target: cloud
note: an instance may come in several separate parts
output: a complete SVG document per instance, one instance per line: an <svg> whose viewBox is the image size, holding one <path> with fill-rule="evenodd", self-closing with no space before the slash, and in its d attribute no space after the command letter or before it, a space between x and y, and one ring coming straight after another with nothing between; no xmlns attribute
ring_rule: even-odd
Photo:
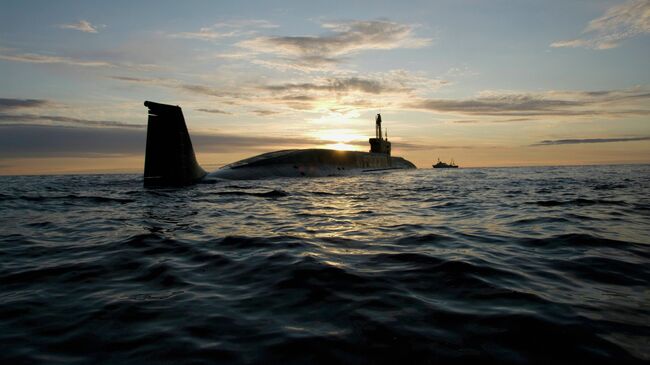
<svg viewBox="0 0 650 365"><path fill-rule="evenodd" d="M258 37L240 42L237 46L254 52L276 56L275 60L257 60L260 64L276 68L292 68L303 71L311 71L331 68L334 65L343 61L344 57L363 51L374 50L386 50L400 48L420 48L429 44L432 39L424 38L418 38L413 35L413 27L386 20L374 20L370 21L356 21L321 24L331 33L323 36L298 36Z"/></svg>
<svg viewBox="0 0 650 365"><path fill-rule="evenodd" d="M632 0L623 4L612 7L607 10L604 15L598 18L591 20L587 26L583 31L584 37L570 40L566 40L554 42L550 46L555 48L562 47L582 47L600 50L609 49L617 47L623 40L644 34L650 33L650 1L646 0Z"/></svg>
<svg viewBox="0 0 650 365"><path fill-rule="evenodd" d="M218 32L209 27L203 27L205 28L200 28L200 30L196 32L182 32L169 35L173 38L188 39L195 39L199 40L210 41L237 36L242 34L236 31L222 32Z"/></svg>
<svg viewBox="0 0 650 365"><path fill-rule="evenodd" d="M102 25L93 25L89 22L85 20L80 20L78 23L64 24L59 25L59 28L64 29L71 29L76 30L87 33L98 33L98 29L106 26Z"/></svg>
<svg viewBox="0 0 650 365"><path fill-rule="evenodd" d="M266 59L253 59L250 62L257 65L283 72L292 71L298 71L306 73L317 71L333 71L342 60L342 59L327 58L321 57L304 57L299 59L287 57L283 57L270 60ZM255 58L255 52L248 57L250 58Z"/></svg>
<svg viewBox="0 0 650 365"><path fill-rule="evenodd" d="M121 128L104 128L74 127L43 125L0 125L0 154L3 158L16 157L83 157L95 155L116 156L144 153L146 138L145 130L137 130Z"/></svg>
<svg viewBox="0 0 650 365"><path fill-rule="evenodd" d="M507 119L501 119L489 120L490 123L502 123L521 122L535 120L531 118L509 118ZM452 123L461 124L473 124L486 122L486 120L473 119L469 119L467 120L456 120L452 121Z"/></svg>
<svg viewBox="0 0 650 365"><path fill-rule="evenodd" d="M244 96L240 93L232 91L229 89L220 88L216 88L204 85L190 84L180 83L178 84L171 84L171 87L183 90L191 93L209 96L220 97L224 97L243 98Z"/></svg>
<svg viewBox="0 0 650 365"><path fill-rule="evenodd" d="M211 58L231 60L247 60L257 54L254 52L243 50L237 50L235 51L218 52L203 58ZM253 63L257 62L257 60L252 60Z"/></svg>
<svg viewBox="0 0 650 365"><path fill-rule="evenodd" d="M227 87L215 87L205 84L196 84L174 79L147 78L126 76L110 76L111 79L136 84L149 85L182 90L189 93L220 98L219 103L242 106L248 109L277 109L278 105L286 107L282 112L287 112L286 108L303 111L322 111L333 108L346 109L374 108L380 106L385 109L411 100L418 95L432 92L447 84L446 80L432 79L423 74L415 73L402 70L393 70L386 72L369 73L362 76L353 75L326 77L308 77L309 75L283 83L261 84L259 80L233 84ZM262 116L267 114L255 113Z"/></svg>
<svg viewBox="0 0 650 365"><path fill-rule="evenodd" d="M317 98L312 96L304 95L285 95L287 96L282 96L280 99L284 101L290 101L297 102L295 101L302 102L306 102L313 101L317 100Z"/></svg>
<svg viewBox="0 0 650 365"><path fill-rule="evenodd" d="M252 19L243 19L220 22L216 23L210 26L202 27L198 31L190 32L182 32L169 34L170 38L191 39L207 41L213 41L225 38L239 37L245 35L251 35L256 33L255 29L266 28L274 28L278 26L266 20Z"/></svg>
<svg viewBox="0 0 650 365"><path fill-rule="evenodd" d="M45 106L50 104L50 102L46 100L38 99L22 99L4 98L0 98L0 112L3 112L15 109L22 108L37 108Z"/></svg>
<svg viewBox="0 0 650 365"><path fill-rule="evenodd" d="M281 113L278 111L268 110L263 109L259 109L251 111L259 116L267 116L279 114Z"/></svg>
<svg viewBox="0 0 650 365"><path fill-rule="evenodd" d="M462 78L475 76L480 75L478 71L474 70L467 65L465 64L459 65L461 66L449 68L445 74L444 75L451 78Z"/></svg>
<svg viewBox="0 0 650 365"><path fill-rule="evenodd" d="M0 113L0 122L4 125L12 125L17 122L28 122L32 123L37 122L54 122L87 126L104 127L113 127L128 128L141 129L145 127L145 125L127 123L116 121L112 121L90 120L64 116L28 114L10 114Z"/></svg>
<svg viewBox="0 0 650 365"><path fill-rule="evenodd" d="M260 19L231 19L233 20L224 21L215 23L212 27L215 28L261 28L268 29L280 27L278 25L266 20Z"/></svg>
<svg viewBox="0 0 650 365"><path fill-rule="evenodd" d="M86 60L59 56L30 53L4 53L7 49L0 49L0 60L29 63L42 64L60 64L87 67L116 67L116 64L104 61L96 60Z"/></svg>
<svg viewBox="0 0 650 365"><path fill-rule="evenodd" d="M126 76L115 76L111 78L121 81L178 89L190 93L220 98L219 103L242 107L246 110L263 110L254 113L261 116L270 115L269 111L276 113L287 113L292 111L333 112L381 108L385 110L420 110L460 116L454 123L465 124L486 122L495 123L521 122L560 117L565 118L584 118L589 117L618 118L626 116L650 116L650 91L647 87L613 90L524 92L510 91L484 91L469 99L443 99L426 97L432 92L448 84L445 80L433 79L421 74L396 69L388 72L326 77L312 77L308 75L286 82L266 84L241 84L226 88L200 84L195 84L173 79L150 79ZM207 103L203 108L211 109Z"/></svg>
<svg viewBox="0 0 650 365"><path fill-rule="evenodd" d="M535 144L530 145L532 146L551 146L555 145L578 144L607 143L622 142L645 141L650 140L650 137L615 137L613 138L601 138L579 139L571 139L549 140L544 140Z"/></svg>
<svg viewBox="0 0 650 365"><path fill-rule="evenodd" d="M326 94L341 94L358 93L379 95L380 94L406 94L420 91L423 92L429 92L434 91L447 84L447 80L432 79L425 76L403 70L391 70L391 71L380 73L369 73L362 76L342 76L311 78L307 81L303 82L293 82L260 86L261 89L273 92L314 92L321 95Z"/></svg>
<svg viewBox="0 0 650 365"><path fill-rule="evenodd" d="M505 95L507 96L461 100L437 99L430 99L412 103L407 106L419 109L425 109L440 112L459 112L463 114L488 115L546 115L550 114L555 115L558 113L558 109L581 105L581 103L575 101L557 100L547 100L527 95Z"/></svg>
<svg viewBox="0 0 650 365"><path fill-rule="evenodd" d="M223 90L202 85L186 84L181 84L176 87L194 93L212 96L223 97L221 96L232 95L228 92L224 92Z"/></svg>
<svg viewBox="0 0 650 365"><path fill-rule="evenodd" d="M0 60L4 60L8 61L37 64L54 64L72 66L78 66L90 68L107 68L122 69L138 71L147 71L160 70L161 66L153 64L131 62L126 60L105 60L114 58L116 53L110 51L94 53L95 58L106 58L104 59L89 59L85 57L72 56L68 56L23 52L13 49L0 47ZM85 56L89 54L85 52Z"/></svg>
<svg viewBox="0 0 650 365"><path fill-rule="evenodd" d="M340 76L307 78L302 81L297 81L258 86L257 89L271 93L264 101L275 104L283 104L292 109L303 110L318 110L335 108L339 110L365 109L378 107L387 108L400 105L414 99L420 94L424 95L432 92L449 83L444 80L429 78L423 75L402 70L393 70L388 72L374 73L368 73L361 76Z"/></svg>
<svg viewBox="0 0 650 365"><path fill-rule="evenodd" d="M159 78L147 78L124 76L109 76L110 79L132 83L139 84L165 87L169 88L178 89L195 94L219 97L229 97L240 98L244 96L240 93L231 91L231 89L217 88L205 85L185 83L179 80Z"/></svg>
<svg viewBox="0 0 650 365"><path fill-rule="evenodd" d="M60 106L50 100L36 99L22 99L0 98L0 125L6 126L11 125L21 125L21 123L25 123L41 125L48 125L52 122L57 124L96 127L126 128L135 129L141 129L146 127L142 124L134 124L117 121L105 120L92 120L67 116L46 114L39 114L44 111L48 113ZM31 113L17 113L19 109L30 109Z"/></svg>
<svg viewBox="0 0 650 365"><path fill-rule="evenodd" d="M110 76L109 78L121 81L131 82L138 83L150 83L148 84L154 83L155 79L140 78L136 77L122 76Z"/></svg>
<svg viewBox="0 0 650 365"><path fill-rule="evenodd" d="M351 91L360 91L365 93L378 94L383 92L398 91L409 91L405 88L398 88L393 85L383 84L377 80L358 78L360 77L350 77L348 78L331 78L327 79L322 83L289 83L265 86L263 89L271 91L325 91L337 93L343 93Z"/></svg>
<svg viewBox="0 0 650 365"><path fill-rule="evenodd" d="M404 107L441 113L448 113L477 116L521 117L592 116L603 116L614 117L626 115L650 115L650 94L647 89L641 88L634 89L597 91L552 91L541 93L485 92L472 99L457 100L449 99L422 99L406 103ZM510 118L502 121L521 121L521 118Z"/></svg>
<svg viewBox="0 0 650 365"><path fill-rule="evenodd" d="M121 128L102 128L21 124L0 124L0 155L2 159L13 158L83 157L107 157L144 155L146 144L146 133L144 129ZM334 141L304 137L282 137L203 133L190 131L195 153L236 153L240 152L259 153L281 149L317 147L325 148ZM474 148L471 146L434 146L427 144L396 142L395 146L401 150L416 150ZM368 147L367 141L352 141L347 144Z"/></svg>
<svg viewBox="0 0 650 365"><path fill-rule="evenodd" d="M233 113L218 109L210 109L201 108L195 110L208 113L219 114L225 114L229 115Z"/></svg>
<svg viewBox="0 0 650 365"><path fill-rule="evenodd" d="M6 125L0 124L0 156L5 158L54 157L102 157L136 155L144 155L146 143L146 133L144 129L121 128L99 128L44 125ZM221 134L213 134L190 132L195 151L199 153L241 152L246 151L269 151L279 147L290 148L319 145L323 145L330 142L306 138L277 137Z"/></svg>

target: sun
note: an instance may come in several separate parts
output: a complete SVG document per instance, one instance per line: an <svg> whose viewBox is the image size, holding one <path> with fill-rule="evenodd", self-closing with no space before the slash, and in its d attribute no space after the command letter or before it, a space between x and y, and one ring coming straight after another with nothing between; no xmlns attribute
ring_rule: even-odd
<svg viewBox="0 0 650 365"><path fill-rule="evenodd" d="M342 151L352 151L359 150L359 147L357 146L344 143L337 143L335 144L328 144L324 146L325 148L330 149Z"/></svg>
<svg viewBox="0 0 650 365"><path fill-rule="evenodd" d="M326 144L326 148L338 150L362 150L363 148L357 144L351 144L351 142L359 141L363 141L368 138L355 132L357 131L346 129L332 129L330 130L322 130L315 133L314 137L322 141L331 143Z"/></svg>

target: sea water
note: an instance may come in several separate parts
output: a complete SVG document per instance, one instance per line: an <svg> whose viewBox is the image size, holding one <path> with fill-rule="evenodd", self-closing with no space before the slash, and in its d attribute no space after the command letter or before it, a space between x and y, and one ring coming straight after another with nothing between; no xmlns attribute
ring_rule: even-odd
<svg viewBox="0 0 650 365"><path fill-rule="evenodd" d="M500 168L401 171L348 177L276 179L253 181L210 181L181 189L145 189L140 175L85 175L0 177L0 357L2 363L88 364L93 363L464 363L469 362L538 363L650 362L650 165L570 167Z"/></svg>

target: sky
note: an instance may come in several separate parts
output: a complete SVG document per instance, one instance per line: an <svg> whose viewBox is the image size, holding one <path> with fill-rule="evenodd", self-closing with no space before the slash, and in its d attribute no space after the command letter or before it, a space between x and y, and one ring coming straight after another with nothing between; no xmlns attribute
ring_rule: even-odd
<svg viewBox="0 0 650 365"><path fill-rule="evenodd" d="M326 148L368 150L368 138L374 135L374 116L380 112L395 154L407 158L419 167L429 167L438 159L453 159L462 167L650 163L650 0L485 1L481 0L417 1L114 1L1 1L0 6L0 169L1 175L75 173L142 172L147 118L146 100L182 106L199 163L208 170L260 153L289 148Z"/></svg>

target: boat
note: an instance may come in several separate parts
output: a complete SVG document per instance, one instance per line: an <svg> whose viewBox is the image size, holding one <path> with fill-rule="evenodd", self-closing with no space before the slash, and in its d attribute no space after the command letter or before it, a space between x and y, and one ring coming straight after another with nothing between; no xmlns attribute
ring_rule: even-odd
<svg viewBox="0 0 650 365"><path fill-rule="evenodd" d="M444 162L440 161L439 157L438 160L436 164L432 165L433 168L458 168L458 164L457 166L452 159L449 164Z"/></svg>
<svg viewBox="0 0 650 365"><path fill-rule="evenodd" d="M415 169L416 165L401 157L391 156L391 144L386 137L382 136L381 115L377 114L375 121L376 130L375 138L369 138L370 152L331 150L333 149L297 149L283 150L265 153L226 165L211 173L206 172L197 162L181 108L177 106L146 101L144 104L148 109L147 140L146 145L144 173L144 186L181 186L196 183L207 178L213 178L235 180L244 180L280 177L310 177L341 176L406 169Z"/></svg>

